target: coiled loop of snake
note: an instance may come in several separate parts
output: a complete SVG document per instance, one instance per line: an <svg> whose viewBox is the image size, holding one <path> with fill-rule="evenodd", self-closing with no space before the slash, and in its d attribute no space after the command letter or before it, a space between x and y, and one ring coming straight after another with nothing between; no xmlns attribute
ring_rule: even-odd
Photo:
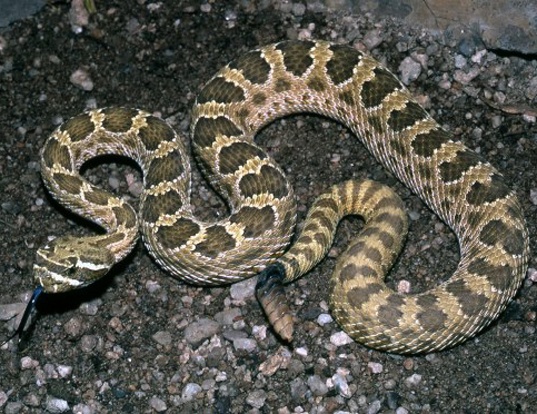
<svg viewBox="0 0 537 414"><path fill-rule="evenodd" d="M374 184L346 183L328 192L343 195L342 201L322 197L293 248L262 275L260 287L262 303L278 326L280 294L270 295L280 283L288 283L315 264L328 247L332 230L340 216L354 211L356 199L366 203L365 217L369 224L338 262L331 284L331 303L336 319L351 336L366 345L393 352L425 352L443 349L467 339L495 319L512 297L523 280L528 260L528 241L526 225L517 198L501 176L489 163L459 142L437 124L389 71L371 58L347 46L309 41L277 43L249 52L222 69L202 90L193 109L191 128L192 148L207 178L229 203L230 216L215 223L204 223L193 216L190 204L190 168L183 142L164 121L140 110L113 108L96 110L77 116L59 127L45 144L42 153L42 174L46 187L61 204L101 225L107 233L82 239L71 237L59 238L38 251L34 272L37 283L50 293L84 286L106 273L111 265L124 257L136 243L139 222L145 245L159 264L186 282L207 285L229 283L254 275L273 262L287 246L294 225L295 209L293 192L281 170L253 140L256 131L274 119L294 113L313 112L345 123L362 141L368 150L394 175L417 194L458 236L462 257L453 277L435 288L417 295L401 295L387 288L383 280L401 244L405 219L392 198L375 198L384 191ZM126 202L91 184L78 174L81 166L90 158L104 154L118 154L133 158L143 169L145 187L138 216ZM373 215L371 205L380 211Z"/></svg>

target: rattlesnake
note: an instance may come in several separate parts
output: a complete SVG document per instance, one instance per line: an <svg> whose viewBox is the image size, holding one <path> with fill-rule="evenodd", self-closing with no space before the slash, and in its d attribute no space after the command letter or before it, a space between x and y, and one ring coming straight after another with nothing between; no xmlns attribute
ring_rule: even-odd
<svg viewBox="0 0 537 414"><path fill-rule="evenodd" d="M500 174L489 163L457 141L424 111L397 78L372 58L348 46L319 41L287 41L252 50L228 65L205 85L194 104L191 123L192 148L204 174L229 204L230 216L214 223L204 223L193 216L190 201L190 167L182 139L161 119L137 109L111 108L92 110L68 120L51 135L42 149L42 176L47 189L62 205L104 227L106 234L83 238L59 237L38 251L34 270L35 280L47 292L60 292L84 286L105 274L111 266L127 255L136 243L139 223L145 244L155 260L172 274L189 283L208 286L238 281L263 271L258 290L262 302L277 331L289 339L286 324L290 319L280 295L280 284L295 279L319 261L329 247L339 217L356 212L368 221L362 234L339 259L331 282L331 304L335 317L352 338L376 349L404 353L436 351L463 341L493 321L511 299L524 278L528 259L528 237L524 218L514 192L508 188ZM320 198L297 242L287 254L277 259L288 245L294 226L296 211L293 191L279 166L252 141L257 131L274 119L298 112L318 113L348 125L380 163L417 194L457 235L460 245L460 262L452 277L431 290L413 296L390 291L382 280L398 253L406 233L406 220L400 200L389 189L369 181L342 183ZM139 214L123 200L87 182L78 172L88 159L106 154L124 155L135 160L144 172L144 191L141 197Z"/></svg>

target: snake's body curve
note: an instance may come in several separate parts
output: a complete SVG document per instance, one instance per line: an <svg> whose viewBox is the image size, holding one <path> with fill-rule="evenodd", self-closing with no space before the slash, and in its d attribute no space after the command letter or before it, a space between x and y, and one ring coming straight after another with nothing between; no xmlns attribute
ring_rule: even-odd
<svg viewBox="0 0 537 414"><path fill-rule="evenodd" d="M293 191L280 168L252 141L256 131L277 118L299 112L317 113L347 124L380 163L417 194L458 236L461 260L452 277L431 290L417 295L401 295L387 288L383 280L404 238L406 220L399 211L398 201L376 197L383 190L372 183L346 183L331 191L344 201L322 200L307 222L297 243L279 261L289 282L307 270L321 257L331 237L322 226L330 227L342 215L354 212L358 200L368 205L363 215L367 220L375 209L381 212L368 221L369 229L339 258L331 284L331 302L336 319L353 338L372 347L395 352L425 352L443 349L467 339L495 319L514 295L523 280L528 260L528 236L523 214L514 192L508 188L502 176L486 161L457 141L426 113L394 75L370 57L348 46L309 41L272 44L248 53L226 66L204 86L194 106L191 125L192 149L210 183L224 196L230 206L230 216L215 223L204 223L193 216L190 204L190 167L182 139L160 119L139 110L116 108L96 110L77 116L59 127L46 143L42 152L42 174L46 187L60 203L103 226L107 234L83 239L59 238L39 251L35 269L36 280L49 292L67 290L89 283L132 250L140 227L146 246L158 263L184 281L201 285L229 283L257 274L280 256L289 243L296 215ZM94 186L78 175L80 167L89 159L102 154L117 154L131 157L142 167L145 187L138 216L127 203Z"/></svg>

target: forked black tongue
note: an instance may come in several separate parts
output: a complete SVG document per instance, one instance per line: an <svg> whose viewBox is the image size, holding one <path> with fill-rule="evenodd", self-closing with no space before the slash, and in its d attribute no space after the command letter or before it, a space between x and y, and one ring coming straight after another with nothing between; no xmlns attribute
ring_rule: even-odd
<svg viewBox="0 0 537 414"><path fill-rule="evenodd" d="M43 291L43 286L38 286L34 291L26 307L22 317L19 325L13 334L6 339L0 346L1 347L12 339L16 336L19 336L19 340L23 333L29 318L36 307L36 303L38 298Z"/></svg>

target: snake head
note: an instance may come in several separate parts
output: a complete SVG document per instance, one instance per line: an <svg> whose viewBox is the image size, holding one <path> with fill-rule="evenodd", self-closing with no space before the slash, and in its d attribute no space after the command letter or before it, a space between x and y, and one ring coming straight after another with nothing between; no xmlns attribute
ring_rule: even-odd
<svg viewBox="0 0 537 414"><path fill-rule="evenodd" d="M114 264L114 258L111 252L104 247L99 246L97 237L78 238L67 236L54 240L44 247L38 250L36 260L33 267L33 276L36 283L41 286L45 292L50 293L64 292L83 287L88 285L105 275Z"/></svg>

